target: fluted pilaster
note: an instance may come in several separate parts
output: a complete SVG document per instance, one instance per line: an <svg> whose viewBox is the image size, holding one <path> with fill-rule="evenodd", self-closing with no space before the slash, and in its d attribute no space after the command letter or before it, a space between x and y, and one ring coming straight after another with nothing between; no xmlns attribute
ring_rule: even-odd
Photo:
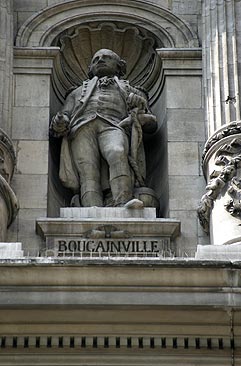
<svg viewBox="0 0 241 366"><path fill-rule="evenodd" d="M0 3L0 127L9 134L11 130L11 115L12 93L12 77L13 55L13 17L12 0L1 0Z"/></svg>
<svg viewBox="0 0 241 366"><path fill-rule="evenodd" d="M241 12L241 3L234 0L203 0L203 51L204 91L205 107L208 136L211 136L217 129L226 124L240 119L240 101L239 96L240 82L240 78L238 74L239 67L238 60L240 58L241 46L240 27L239 16Z"/></svg>

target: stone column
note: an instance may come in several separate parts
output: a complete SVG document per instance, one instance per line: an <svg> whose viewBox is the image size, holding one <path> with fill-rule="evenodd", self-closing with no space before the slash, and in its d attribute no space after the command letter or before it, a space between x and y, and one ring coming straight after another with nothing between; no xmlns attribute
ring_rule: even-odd
<svg viewBox="0 0 241 366"><path fill-rule="evenodd" d="M198 211L200 221L205 231L210 232L211 246L199 246L196 254L196 258L201 259L210 259L239 260L241 257L241 164L241 122L231 122L231 123L222 127L207 141L203 157L203 166L207 181L206 193L203 196Z"/></svg>
<svg viewBox="0 0 241 366"><path fill-rule="evenodd" d="M0 5L0 126L10 135L11 124L10 123L11 117L10 110L11 112L12 96L12 80L13 46L13 17L12 0L1 0Z"/></svg>
<svg viewBox="0 0 241 366"><path fill-rule="evenodd" d="M13 191L10 186L10 182L12 177L15 163L15 154L12 143L10 139L2 129L0 129L0 242L6 241L6 235L7 227L11 224L15 217L18 211L18 204L17 199Z"/></svg>
<svg viewBox="0 0 241 366"><path fill-rule="evenodd" d="M218 245L233 244L241 242L240 187L240 181L241 137L240 112L240 84L241 28L240 20L241 8L241 2L233 0L203 0L203 76L205 111L205 119L209 138L205 146L203 156L203 169L207 182L206 192L203 196L198 211L201 224L206 232L210 232L211 244ZM198 247L198 256L205 256L211 250L215 258L220 253L230 259L231 246L228 247L229 255L224 255L225 247L207 249Z"/></svg>
<svg viewBox="0 0 241 366"><path fill-rule="evenodd" d="M233 122L219 129L206 143L203 158L203 163L204 171L208 183L206 188L206 192L202 198L200 206L198 211L200 220L203 227L206 232L210 231L211 240L211 244L219 245L237 243L241 242L241 231L240 227L241 209L241 168L241 122Z"/></svg>

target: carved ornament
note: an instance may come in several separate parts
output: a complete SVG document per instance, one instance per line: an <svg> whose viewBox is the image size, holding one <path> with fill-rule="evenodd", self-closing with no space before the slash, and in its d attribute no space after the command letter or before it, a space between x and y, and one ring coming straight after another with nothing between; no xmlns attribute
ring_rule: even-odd
<svg viewBox="0 0 241 366"><path fill-rule="evenodd" d="M116 238L114 239L121 238L129 238L133 236L125 230L121 230L112 225L104 225L88 231L83 235L87 238L97 239L100 238Z"/></svg>

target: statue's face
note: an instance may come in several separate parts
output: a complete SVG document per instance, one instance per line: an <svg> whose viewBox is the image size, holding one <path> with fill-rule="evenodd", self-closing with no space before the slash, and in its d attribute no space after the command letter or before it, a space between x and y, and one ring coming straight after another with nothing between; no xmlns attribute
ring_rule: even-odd
<svg viewBox="0 0 241 366"><path fill-rule="evenodd" d="M94 76L102 77L105 76L109 76L111 77L118 74L119 64L119 56L112 51L107 49L103 49L95 53L91 62L90 66L90 70Z"/></svg>

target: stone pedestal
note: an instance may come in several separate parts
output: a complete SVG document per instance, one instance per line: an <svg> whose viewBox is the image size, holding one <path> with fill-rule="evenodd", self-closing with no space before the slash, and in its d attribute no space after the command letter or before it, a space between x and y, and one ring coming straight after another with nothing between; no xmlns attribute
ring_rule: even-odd
<svg viewBox="0 0 241 366"><path fill-rule="evenodd" d="M180 221L171 219L156 219L156 210L152 208L147 208L136 210L121 208L102 208L94 207L92 208L62 208L60 214L60 218L45 218L37 220L37 232L46 241L46 245L43 251L43 256L66 257L136 257L175 257L175 245L173 241L180 232Z"/></svg>

